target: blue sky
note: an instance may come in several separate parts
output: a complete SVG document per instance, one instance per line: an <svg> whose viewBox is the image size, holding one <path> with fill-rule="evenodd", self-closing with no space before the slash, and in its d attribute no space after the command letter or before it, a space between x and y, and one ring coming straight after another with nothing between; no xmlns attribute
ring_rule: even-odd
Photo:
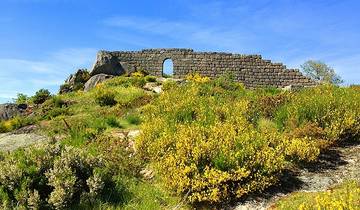
<svg viewBox="0 0 360 210"><path fill-rule="evenodd" d="M192 48L199 51L220 51L247 54L261 54L264 58L283 63L292 68L297 68L308 59L322 60L334 68L343 78L347 84L360 83L360 1L356 0L238 0L216 0L170 0L166 1L122 0L0 0L0 102L8 101L19 93L31 95L40 88L47 88L55 93L68 75L78 68L90 68L98 50L137 50L145 48Z"/></svg>

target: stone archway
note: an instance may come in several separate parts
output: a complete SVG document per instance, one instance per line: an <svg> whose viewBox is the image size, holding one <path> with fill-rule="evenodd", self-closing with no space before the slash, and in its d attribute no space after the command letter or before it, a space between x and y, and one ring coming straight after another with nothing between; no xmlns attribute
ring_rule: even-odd
<svg viewBox="0 0 360 210"><path fill-rule="evenodd" d="M162 63L162 76L165 77L170 77L174 76L174 63L173 59L169 58L165 58Z"/></svg>

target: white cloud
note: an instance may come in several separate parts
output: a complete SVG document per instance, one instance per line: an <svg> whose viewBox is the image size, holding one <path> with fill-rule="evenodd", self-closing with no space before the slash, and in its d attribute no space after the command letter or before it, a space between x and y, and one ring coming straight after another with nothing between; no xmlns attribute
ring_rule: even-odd
<svg viewBox="0 0 360 210"><path fill-rule="evenodd" d="M0 58L0 98L7 98L7 99L16 97L16 93L24 93L28 95L33 95L35 91L41 88L47 88L54 92L58 90L59 85L63 83L63 82L69 74L74 72L77 68L89 68L96 57L96 49L87 48L73 49L63 49L53 53L50 53L44 60L32 60L13 58Z"/></svg>
<svg viewBox="0 0 360 210"><path fill-rule="evenodd" d="M250 49L248 43L252 39L251 35L245 32L240 33L237 31L231 28L205 25L193 22L179 21L174 21L163 19L149 19L136 17L114 17L103 20L103 22L106 26L130 30L134 30L141 33L145 34L145 36L150 36L148 34L164 36L178 41L187 45L194 46L204 45L213 49L220 50ZM108 38L112 36L107 35ZM143 41L142 43L147 43Z"/></svg>

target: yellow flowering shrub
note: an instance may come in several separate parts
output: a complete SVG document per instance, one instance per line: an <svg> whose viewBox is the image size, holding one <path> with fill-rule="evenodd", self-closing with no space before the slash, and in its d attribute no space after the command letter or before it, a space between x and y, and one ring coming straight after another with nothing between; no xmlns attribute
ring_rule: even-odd
<svg viewBox="0 0 360 210"><path fill-rule="evenodd" d="M25 117L17 116L13 118L8 120L0 121L0 133L4 133L12 131L27 125L34 123L34 121L36 120L31 117Z"/></svg>
<svg viewBox="0 0 360 210"><path fill-rule="evenodd" d="M353 139L360 134L360 93L350 88L346 88L327 85L323 85L318 87L310 89L306 89L294 95L289 103L280 108L275 117L280 128L288 132L292 135L295 133L299 134L299 130L308 131L306 136L313 135L312 138L315 139L324 140L328 141L328 146L338 141L346 139Z"/></svg>
<svg viewBox="0 0 360 210"><path fill-rule="evenodd" d="M136 77L141 78L145 76L143 72L139 71L137 71L131 74L132 77Z"/></svg>
<svg viewBox="0 0 360 210"><path fill-rule="evenodd" d="M255 125L249 122L246 116L250 101L238 93L243 89L238 89L231 85L222 86L215 81L210 83L191 83L181 86L173 86L157 98L155 102L143 108L142 112L145 116L141 127L142 133L136 141L137 150L142 159L150 161L156 168L167 185L176 192L187 195L188 200L193 203L200 202L208 202L213 203L226 201L235 197L240 197L254 191L261 191L277 182L278 176L285 167L288 160L294 159L299 160L314 160L319 152L315 145L305 138L291 139L281 134L275 129L257 129Z"/></svg>
<svg viewBox="0 0 360 210"><path fill-rule="evenodd" d="M202 83L209 82L210 80L210 78L205 76L206 77L204 77L197 73L193 74L190 74L186 76L186 80L190 81L199 82L197 83Z"/></svg>
<svg viewBox="0 0 360 210"><path fill-rule="evenodd" d="M360 199L360 186L358 182L353 181L349 181L333 189L324 192L310 193L296 193L288 197L279 200L274 206L275 209L297 209L301 210L324 209L344 209L355 210L359 209Z"/></svg>

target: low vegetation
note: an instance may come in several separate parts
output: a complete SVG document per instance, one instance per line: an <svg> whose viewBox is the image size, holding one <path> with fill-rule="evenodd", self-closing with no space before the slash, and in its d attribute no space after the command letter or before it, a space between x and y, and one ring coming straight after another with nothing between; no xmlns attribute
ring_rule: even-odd
<svg viewBox="0 0 360 210"><path fill-rule="evenodd" d="M4 209L23 208L126 209L159 209L182 208L222 204L252 193L260 192L277 183L283 172L316 160L321 152L343 141L357 141L360 136L360 91L356 88L340 87L328 84L292 92L287 92L272 88L249 90L225 77L214 80L190 74L186 82L178 83L170 80L162 83L164 92L159 95L142 89L146 82L157 82L155 78L138 73L131 77L117 77L100 84L89 92L77 91L55 96L45 96L46 100L36 107L32 116L11 119L0 123L0 132L7 132L29 124L37 124L42 132L53 138L52 142L0 155L0 204ZM301 208L311 208L310 204L318 205L322 208L338 208L327 203L329 199L336 199L349 206L354 206L359 200L358 184L351 182L328 193L321 193L311 203L291 196ZM141 133L134 142L128 138L120 138L118 134L134 129L140 129ZM155 172L155 177L149 180L140 174L144 168ZM286 200L276 204L276 208L290 208L290 202ZM343 188L353 200L342 200ZM135 149L131 147L135 142Z"/></svg>
<svg viewBox="0 0 360 210"><path fill-rule="evenodd" d="M354 181L349 181L337 187L330 189L325 192L315 193L296 193L281 200L276 203L273 207L275 209L292 209L296 210L298 209L302 210L323 209L359 209L360 193L360 184Z"/></svg>

